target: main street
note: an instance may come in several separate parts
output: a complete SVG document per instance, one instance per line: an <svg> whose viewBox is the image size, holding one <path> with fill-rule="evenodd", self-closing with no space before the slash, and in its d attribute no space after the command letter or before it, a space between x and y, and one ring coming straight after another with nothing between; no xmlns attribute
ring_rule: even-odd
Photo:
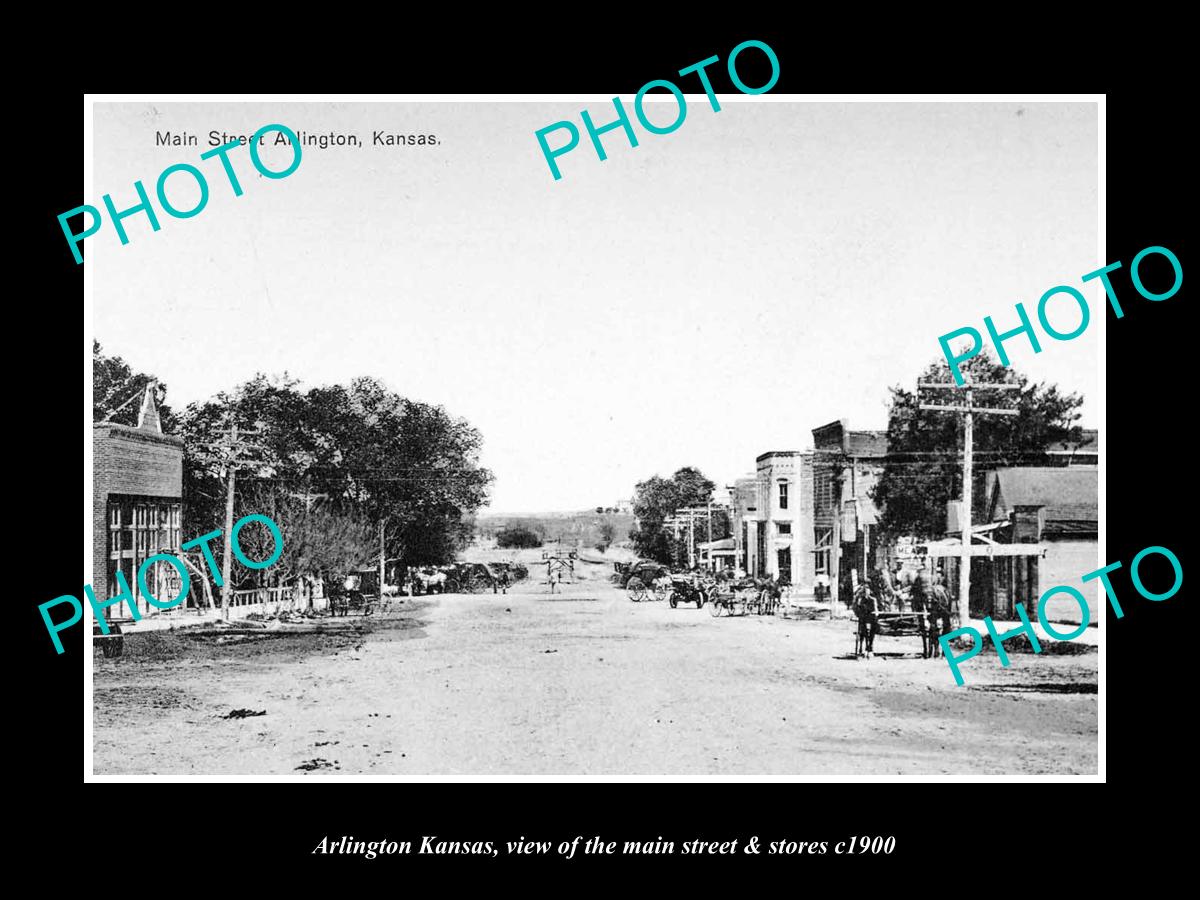
<svg viewBox="0 0 1200 900"><path fill-rule="evenodd" d="M631 602L596 569L590 578L551 595L544 584L525 582L507 595L444 595L406 601L391 615L372 617L372 632L339 643L311 638L221 644L175 638L151 647L152 635L130 637L124 658L96 659L94 768L97 774L282 775L360 774L385 777L422 775L863 776L966 774L1095 773L1097 765L1097 655L1014 654L1007 670L989 652L965 665L966 687L956 687L945 661L919 659L919 640L879 638L875 660L854 660L852 623L757 617L712 618L706 609ZM241 708L266 715L223 719Z"/></svg>

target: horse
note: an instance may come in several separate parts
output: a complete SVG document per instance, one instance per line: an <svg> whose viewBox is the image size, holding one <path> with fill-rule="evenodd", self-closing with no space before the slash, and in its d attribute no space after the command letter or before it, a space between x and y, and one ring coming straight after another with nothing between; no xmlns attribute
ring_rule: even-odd
<svg viewBox="0 0 1200 900"><path fill-rule="evenodd" d="M444 593L446 582L448 577L446 573L432 567L425 567L414 572L416 580L420 583L423 594L432 594L437 587L437 593Z"/></svg>
<svg viewBox="0 0 1200 900"><path fill-rule="evenodd" d="M873 658L873 644L878 625L879 600L866 583L859 584L855 593L853 609L857 619L855 657L859 657L865 654L868 659Z"/></svg>
<svg viewBox="0 0 1200 900"><path fill-rule="evenodd" d="M952 623L950 601L945 588L939 584L933 584L928 600L929 614L929 632L930 656L936 658L942 655L942 650L939 638L949 633L952 629Z"/></svg>

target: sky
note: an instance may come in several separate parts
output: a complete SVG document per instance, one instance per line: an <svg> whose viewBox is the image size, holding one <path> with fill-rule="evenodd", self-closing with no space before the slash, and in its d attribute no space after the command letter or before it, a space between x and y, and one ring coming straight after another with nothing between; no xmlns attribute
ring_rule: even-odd
<svg viewBox="0 0 1200 900"><path fill-rule="evenodd" d="M152 194L160 171L182 161L198 166L210 185L209 205L189 220L160 216L158 233L140 213L124 221L131 243L122 247L110 222L86 242L91 331L104 350L163 380L177 409L264 373L297 377L305 388L373 375L402 395L443 406L483 433L482 463L496 474L490 507L494 513L584 509L629 498L637 481L694 464L721 485L750 472L763 451L811 447L811 429L840 418L855 428L885 428L889 385L913 386L920 370L941 357L937 337L991 315L1002 331L1016 326L1018 300L1036 321L1037 300L1053 285L1074 285L1090 299L1093 325L1073 342L1043 341L1040 355L1022 337L1006 344L1015 369L1084 396L1083 426L1099 419L1098 368L1102 288L1080 278L1110 261L1098 257L1097 115L1094 103L807 103L721 96L720 113L690 94L685 122L671 135L650 135L633 120L640 146L632 149L620 129L602 136L609 159L597 159L578 115L586 107L598 125L613 119L611 101L558 99L534 103L97 103L94 111L94 206L109 192L118 210L136 204L135 179ZM229 154L245 193L235 198L217 160L199 161L211 130L245 134L277 121L307 132L357 134L364 147L306 148L294 174L276 181L258 176L243 146ZM563 119L581 128L580 146L557 159L564 177L554 181L533 133ZM374 131L437 135L432 146L371 147ZM189 208L198 194L186 175L172 175L167 192L175 206ZM197 133L198 147L155 147L156 131ZM1049 313L1059 331L1072 331L1079 314L1066 303ZM277 170L291 161L288 147L265 147L262 159ZM669 100L650 117L669 123L675 103Z"/></svg>

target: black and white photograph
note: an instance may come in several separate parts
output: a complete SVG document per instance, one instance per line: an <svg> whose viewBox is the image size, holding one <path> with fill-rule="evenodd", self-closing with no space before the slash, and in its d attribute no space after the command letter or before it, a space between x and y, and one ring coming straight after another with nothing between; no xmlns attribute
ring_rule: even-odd
<svg viewBox="0 0 1200 900"><path fill-rule="evenodd" d="M597 95L266 97L91 96L84 214L71 221L85 260L85 337L90 343L89 598L82 597L88 780L447 781L903 781L1045 776L1061 781L1103 781L1101 625L1112 614L1098 570L1104 566L1105 328L1116 329L1098 270L1105 266L1103 95L879 96L724 93L716 104L693 83L682 94ZM1160 256L1141 264L1148 289L1166 291L1172 267Z"/></svg>

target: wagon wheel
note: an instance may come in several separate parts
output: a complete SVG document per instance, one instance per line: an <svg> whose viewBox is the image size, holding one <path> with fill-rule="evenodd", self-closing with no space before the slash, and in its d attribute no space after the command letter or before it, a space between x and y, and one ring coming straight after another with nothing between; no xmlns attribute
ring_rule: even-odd
<svg viewBox="0 0 1200 900"><path fill-rule="evenodd" d="M442 593L460 593L460 587L457 581L451 578L445 581L442 586Z"/></svg>
<svg viewBox="0 0 1200 900"><path fill-rule="evenodd" d="M626 588L629 598L633 602L642 602L648 599L648 592L646 586L640 578L634 577L628 581Z"/></svg>
<svg viewBox="0 0 1200 900"><path fill-rule="evenodd" d="M718 597L709 604L710 615L714 617L719 617L722 615L722 611L725 601L724 599Z"/></svg>
<svg viewBox="0 0 1200 900"><path fill-rule="evenodd" d="M678 597L673 590L668 599L669 604L672 609L677 608L678 602Z"/></svg>
<svg viewBox="0 0 1200 900"><path fill-rule="evenodd" d="M705 605L707 598L707 594L703 589L697 591L696 600L696 608L701 609Z"/></svg>
<svg viewBox="0 0 1200 900"><path fill-rule="evenodd" d="M671 588L664 586L658 586L654 588L654 599L657 601L664 601L668 600L671 593Z"/></svg>

